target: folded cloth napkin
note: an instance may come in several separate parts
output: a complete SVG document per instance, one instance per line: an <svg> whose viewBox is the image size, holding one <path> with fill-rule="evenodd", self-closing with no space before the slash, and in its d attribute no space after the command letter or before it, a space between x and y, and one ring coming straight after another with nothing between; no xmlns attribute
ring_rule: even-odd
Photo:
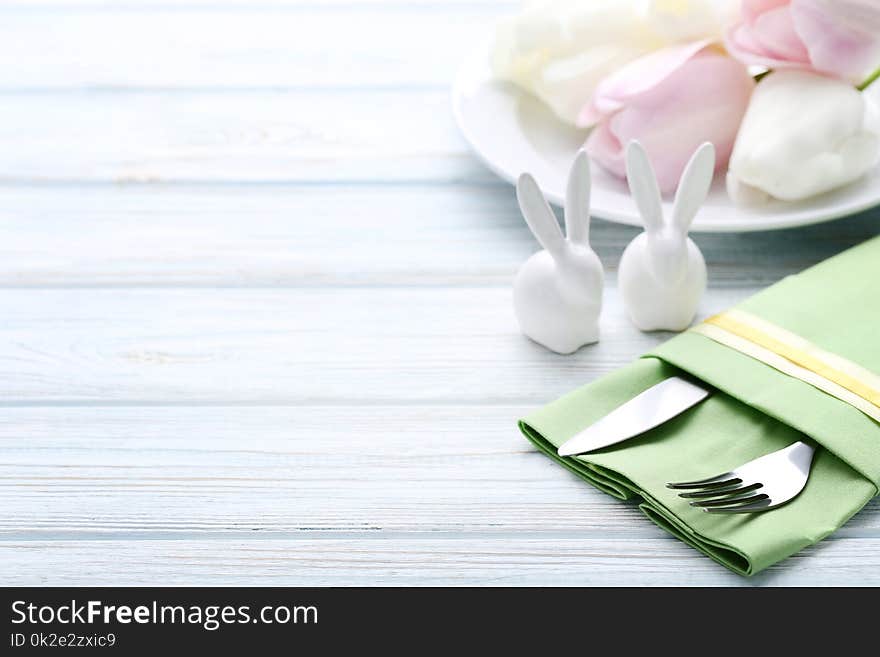
<svg viewBox="0 0 880 657"><path fill-rule="evenodd" d="M639 360L557 400L520 421L521 432L540 449L600 489L620 499L637 499L641 510L656 524L737 573L750 576L834 532L878 493L880 486L880 345L880 240L880 236L767 288L733 309L673 338ZM782 507L755 514L709 514L694 508L666 486L666 482L694 480L719 474L799 440L811 440L818 444L808 483L799 496ZM670 421L635 438L589 454L573 457L557 457L555 448L609 412L656 383L683 372L716 388L709 398Z"/></svg>

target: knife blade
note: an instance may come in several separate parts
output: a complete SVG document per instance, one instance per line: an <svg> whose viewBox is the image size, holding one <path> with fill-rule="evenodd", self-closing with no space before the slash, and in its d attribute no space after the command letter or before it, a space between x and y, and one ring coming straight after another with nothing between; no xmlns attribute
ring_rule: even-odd
<svg viewBox="0 0 880 657"><path fill-rule="evenodd" d="M596 450L632 438L669 420L700 402L710 394L709 390L679 377L670 377L651 387L629 400L574 436L559 447L557 451L560 456L571 456Z"/></svg>

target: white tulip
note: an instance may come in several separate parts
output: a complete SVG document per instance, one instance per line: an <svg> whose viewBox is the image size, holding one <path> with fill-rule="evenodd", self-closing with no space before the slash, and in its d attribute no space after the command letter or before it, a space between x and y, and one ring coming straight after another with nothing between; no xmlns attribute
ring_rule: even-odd
<svg viewBox="0 0 880 657"><path fill-rule="evenodd" d="M730 13L739 3L732 0L544 0L527 3L520 13L502 20L497 26L490 61L494 77L514 83L541 99L563 121L575 125L578 114L589 101L598 82L607 75L639 57L668 45L707 38L718 39Z"/></svg>
<svg viewBox="0 0 880 657"><path fill-rule="evenodd" d="M741 0L649 0L644 4L648 22L652 27L668 45L722 37L726 28L736 22L741 14Z"/></svg>
<svg viewBox="0 0 880 657"><path fill-rule="evenodd" d="M730 161L727 182L729 194L738 202L752 204L774 198L789 201L801 200L853 182L874 166L880 155L880 122L873 104L849 83L806 71L780 70L768 75L757 85L740 128Z"/></svg>

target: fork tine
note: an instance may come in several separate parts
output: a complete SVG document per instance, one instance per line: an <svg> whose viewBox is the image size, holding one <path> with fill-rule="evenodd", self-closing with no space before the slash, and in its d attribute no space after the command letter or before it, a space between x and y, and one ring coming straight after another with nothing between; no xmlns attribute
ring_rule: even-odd
<svg viewBox="0 0 880 657"><path fill-rule="evenodd" d="M679 497L687 499L714 498L721 496L735 493L740 494L753 491L763 486L759 483L744 486L737 485L723 488L711 488L690 492L680 493Z"/></svg>
<svg viewBox="0 0 880 657"><path fill-rule="evenodd" d="M769 498L768 494L762 493L752 495L740 495L710 500L705 500L690 502L691 506L702 508L732 508L744 504L752 504Z"/></svg>
<svg viewBox="0 0 880 657"><path fill-rule="evenodd" d="M672 488L692 489L687 493L679 493L680 497L691 500L689 505L711 513L750 513L774 509L797 497L806 485L810 474L810 469L816 448L810 442L798 441L786 447L753 459L723 475L699 481L666 485Z"/></svg>
<svg viewBox="0 0 880 657"><path fill-rule="evenodd" d="M769 498L752 504L728 507L706 507L702 509L704 512L713 513L748 513L762 511L772 507L773 503L772 499Z"/></svg>
<svg viewBox="0 0 880 657"><path fill-rule="evenodd" d="M666 484L668 488L675 489L709 488L710 487L716 488L741 483L741 479L735 476L733 472L729 472L705 479L687 482L669 483Z"/></svg>

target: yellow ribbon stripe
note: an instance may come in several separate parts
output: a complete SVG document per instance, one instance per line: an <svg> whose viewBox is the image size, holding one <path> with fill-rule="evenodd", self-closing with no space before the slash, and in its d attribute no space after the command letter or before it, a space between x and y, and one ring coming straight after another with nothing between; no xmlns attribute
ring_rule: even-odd
<svg viewBox="0 0 880 657"><path fill-rule="evenodd" d="M801 337L765 320L740 310L731 310L711 317L692 330L718 342L759 360L785 373L800 379L858 408L880 422L880 376L840 356L823 350Z"/></svg>

